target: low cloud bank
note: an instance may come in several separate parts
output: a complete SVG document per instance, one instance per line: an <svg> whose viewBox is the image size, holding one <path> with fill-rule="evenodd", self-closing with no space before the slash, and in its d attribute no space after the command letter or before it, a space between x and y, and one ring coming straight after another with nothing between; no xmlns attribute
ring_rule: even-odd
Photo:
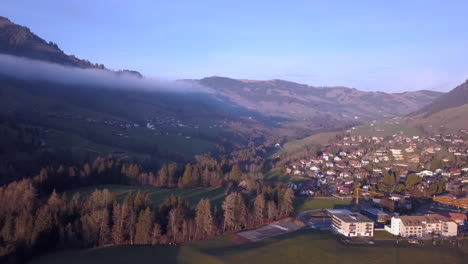
<svg viewBox="0 0 468 264"><path fill-rule="evenodd" d="M182 92L204 92L204 88L197 84L178 81L168 81L159 79L143 78L127 73L118 73L111 71L99 69L85 69L74 67L65 66L57 64L14 56L4 54L0 54L0 74L2 74L25 80L38 81L48 81L63 84L122 89L133 89L149 91Z"/></svg>

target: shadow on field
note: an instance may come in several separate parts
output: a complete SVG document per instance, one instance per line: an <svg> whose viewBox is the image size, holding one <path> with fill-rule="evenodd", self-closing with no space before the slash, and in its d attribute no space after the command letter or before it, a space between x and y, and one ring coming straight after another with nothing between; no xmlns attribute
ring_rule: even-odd
<svg viewBox="0 0 468 264"><path fill-rule="evenodd" d="M80 264L78 263L95 264L112 263L116 264L151 263L177 263L177 258L180 251L180 246L168 245L161 245L159 246L122 246L108 247L80 250L70 250L54 252L45 255L32 260L29 264L60 264L64 263L71 264Z"/></svg>
<svg viewBox="0 0 468 264"><path fill-rule="evenodd" d="M333 239L332 238L329 232L320 231L312 230L299 230L294 232L282 235L271 237L257 242L253 242L241 244L237 244L226 246L205 249L201 248L200 251L210 255L217 256L222 256L226 254L248 251L254 251L270 245L283 240L292 239L303 236L308 235L308 241Z"/></svg>

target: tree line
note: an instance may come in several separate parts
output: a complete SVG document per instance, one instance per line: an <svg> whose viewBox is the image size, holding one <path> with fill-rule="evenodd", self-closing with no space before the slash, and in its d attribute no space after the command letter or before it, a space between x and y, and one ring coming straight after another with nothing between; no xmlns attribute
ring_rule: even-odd
<svg viewBox="0 0 468 264"><path fill-rule="evenodd" d="M148 193L140 192L127 194L122 201L117 200L114 194L108 190L96 190L89 195L82 197L77 193L72 196L58 193L54 191L48 196L41 195L32 179L23 179L0 188L0 201L9 201L0 207L0 259L2 263L13 263L24 261L29 257L52 249L63 248L84 248L115 245L151 245L177 243L208 238L229 231L237 231L258 226L290 215L293 211L293 192L290 188L262 186L257 193L235 192L228 193L221 207L211 204L209 199L201 199L193 209L188 202L179 196L169 196L161 205L153 205Z"/></svg>
<svg viewBox="0 0 468 264"><path fill-rule="evenodd" d="M49 193L53 190L61 191L82 186L88 186L100 184L146 185L155 187L182 188L205 187L217 187L238 185L240 183L248 187L254 188L256 182L263 179L263 175L257 167L251 168L247 165L242 166L237 163L230 164L225 160L220 161L207 155L201 156L197 156L195 163L188 163L183 167L176 163L163 164L157 171L145 171L139 163L132 163L109 155L105 157L98 157L92 162L87 162L80 166L68 166L60 165L43 167L32 179L42 192Z"/></svg>

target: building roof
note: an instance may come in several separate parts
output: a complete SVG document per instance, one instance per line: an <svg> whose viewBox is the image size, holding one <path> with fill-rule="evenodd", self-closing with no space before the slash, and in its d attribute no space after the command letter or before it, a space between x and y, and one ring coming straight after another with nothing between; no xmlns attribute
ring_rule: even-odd
<svg viewBox="0 0 468 264"><path fill-rule="evenodd" d="M467 217L466 215L461 213L457 213L441 211L435 211L434 213L441 215L448 218L452 220L461 221L467 221Z"/></svg>
<svg viewBox="0 0 468 264"><path fill-rule="evenodd" d="M388 214L376 208L365 208L367 209L363 209L373 215L388 215Z"/></svg>
<svg viewBox="0 0 468 264"><path fill-rule="evenodd" d="M350 223L355 223L366 222L373 223L374 221L361 214L357 213L351 213L343 214L337 213L339 214L332 214L336 217L345 222Z"/></svg>
<svg viewBox="0 0 468 264"><path fill-rule="evenodd" d="M427 215L419 216L401 216L399 217L404 225L407 226L421 226L424 224L431 223L448 222L451 220L441 215L435 214L425 214Z"/></svg>
<svg viewBox="0 0 468 264"><path fill-rule="evenodd" d="M350 210L346 209L327 209L326 211L330 214L348 214L353 213Z"/></svg>

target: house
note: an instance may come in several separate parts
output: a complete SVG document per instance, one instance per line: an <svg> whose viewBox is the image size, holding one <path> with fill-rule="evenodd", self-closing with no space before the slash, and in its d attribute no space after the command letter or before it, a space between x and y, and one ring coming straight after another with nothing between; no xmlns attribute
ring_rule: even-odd
<svg viewBox="0 0 468 264"><path fill-rule="evenodd" d="M462 213L458 213L442 211L435 211L434 213L441 215L448 218L456 223L460 226L463 226L468 219L467 220L467 215Z"/></svg>
<svg viewBox="0 0 468 264"><path fill-rule="evenodd" d="M374 153L378 156L380 156L387 155L387 151L384 149L380 149L378 150Z"/></svg>
<svg viewBox="0 0 468 264"><path fill-rule="evenodd" d="M338 162L336 165L336 167L343 169L344 169L348 168L347 164L343 162Z"/></svg>
<svg viewBox="0 0 468 264"><path fill-rule="evenodd" d="M296 175L303 175L306 173L301 169L297 169L293 171L293 174Z"/></svg>
<svg viewBox="0 0 468 264"><path fill-rule="evenodd" d="M403 155L402 154L402 153L401 149L390 149L390 151L391 151L393 156Z"/></svg>
<svg viewBox="0 0 468 264"><path fill-rule="evenodd" d="M429 147L425 149L425 152L429 154L434 154L435 152L434 148L433 147Z"/></svg>
<svg viewBox="0 0 468 264"><path fill-rule="evenodd" d="M362 166L361 162L360 162L357 160L351 160L350 163L351 166L355 168L361 168Z"/></svg>
<svg viewBox="0 0 468 264"><path fill-rule="evenodd" d="M323 164L323 160L318 158L311 158L310 161L315 164Z"/></svg>
<svg viewBox="0 0 468 264"><path fill-rule="evenodd" d="M407 148L404 150L408 153L412 153L416 150L411 146Z"/></svg>
<svg viewBox="0 0 468 264"><path fill-rule="evenodd" d="M342 178L349 178L351 175L349 172L345 171L342 172L338 175Z"/></svg>
<svg viewBox="0 0 468 264"><path fill-rule="evenodd" d="M315 166L311 166L309 169L312 171L318 171L321 169L319 167Z"/></svg>
<svg viewBox="0 0 468 264"><path fill-rule="evenodd" d="M409 237L419 237L426 236L432 234L439 234L443 236L450 237L456 236L458 227L456 223L448 218L441 215L435 214L428 214L421 216L397 216L391 218L391 223L390 227L385 227L385 229L391 233L396 236Z"/></svg>
<svg viewBox="0 0 468 264"><path fill-rule="evenodd" d="M408 157L408 162L413 163L419 163L420 159L420 156L418 155L412 155Z"/></svg>
<svg viewBox="0 0 468 264"><path fill-rule="evenodd" d="M358 213L333 213L332 216L332 230L337 233L341 234L348 237L363 236L373 237L374 227L374 222L370 219L363 215Z"/></svg>
<svg viewBox="0 0 468 264"><path fill-rule="evenodd" d="M335 156L334 159L334 161L341 161L342 160L339 156Z"/></svg>
<svg viewBox="0 0 468 264"><path fill-rule="evenodd" d="M429 170L424 170L418 173L416 173L417 175L421 177L428 176L433 176L433 172Z"/></svg>

